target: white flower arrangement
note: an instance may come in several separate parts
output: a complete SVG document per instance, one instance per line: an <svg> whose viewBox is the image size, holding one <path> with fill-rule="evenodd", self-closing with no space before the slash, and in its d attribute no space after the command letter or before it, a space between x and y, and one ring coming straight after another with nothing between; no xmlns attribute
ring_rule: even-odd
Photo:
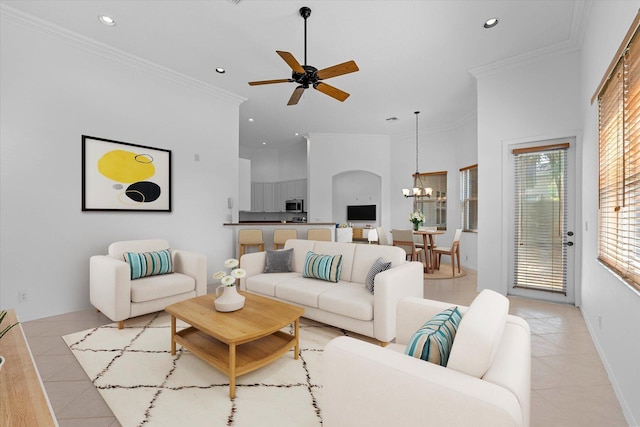
<svg viewBox="0 0 640 427"><path fill-rule="evenodd" d="M415 225L417 225L425 221L425 217L422 212L418 211L417 211L410 213L409 220L411 222Z"/></svg>
<svg viewBox="0 0 640 427"><path fill-rule="evenodd" d="M236 279L242 278L246 276L246 272L244 269L238 268L240 262L236 259L229 259L224 262L224 267L230 269L230 273L228 274L224 271L219 271L212 275L213 279L220 280L222 285L229 287L235 285Z"/></svg>

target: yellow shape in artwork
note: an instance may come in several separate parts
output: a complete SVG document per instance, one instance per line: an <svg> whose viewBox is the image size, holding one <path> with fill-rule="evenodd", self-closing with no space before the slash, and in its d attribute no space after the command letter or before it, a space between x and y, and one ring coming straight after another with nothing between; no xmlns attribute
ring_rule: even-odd
<svg viewBox="0 0 640 427"><path fill-rule="evenodd" d="M123 150L114 150L106 153L98 160L98 171L106 177L117 182L130 183L146 180L155 174L155 167L151 156Z"/></svg>

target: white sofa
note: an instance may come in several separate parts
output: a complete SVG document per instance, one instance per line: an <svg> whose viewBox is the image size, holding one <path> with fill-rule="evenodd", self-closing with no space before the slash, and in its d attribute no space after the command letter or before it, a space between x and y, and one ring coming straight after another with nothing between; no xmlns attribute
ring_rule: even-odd
<svg viewBox="0 0 640 427"><path fill-rule="evenodd" d="M254 293L300 306L305 309L305 317L374 338L385 344L395 337L395 325L397 302L403 297L412 296L421 298L423 294L423 268L421 263L406 261L404 251L398 247L388 246L290 239L285 244L285 250L293 248L292 265L292 272L278 273L264 273L266 252L258 252L243 255L239 263L248 274L240 281L241 289ZM342 269L338 283L302 277L302 273L306 256L309 251L326 255L342 255ZM374 281L374 295L365 287L365 279L372 265L380 257L392 264L390 269L376 275Z"/></svg>
<svg viewBox="0 0 640 427"><path fill-rule="evenodd" d="M446 367L403 354L411 336L428 320L443 310L457 305L424 299L408 298L401 300L398 306L396 341L385 348L348 337L340 337L333 340L326 346L323 356L323 423L325 427L390 426L528 426L530 415L531 342L529 326L523 319L508 314L508 298L489 290L483 290L469 307L458 306L462 316Z"/></svg>
<svg viewBox="0 0 640 427"><path fill-rule="evenodd" d="M161 239L148 239L114 242L109 246L107 255L95 255L90 258L90 303L113 321L119 322L119 329L124 328L124 319L162 310L168 305L187 299L206 294L207 290L207 261L205 255L182 250L171 249L171 256L174 272L170 274L155 275L131 280L130 267L122 256L126 252L140 253L158 251L170 248L168 241Z"/></svg>

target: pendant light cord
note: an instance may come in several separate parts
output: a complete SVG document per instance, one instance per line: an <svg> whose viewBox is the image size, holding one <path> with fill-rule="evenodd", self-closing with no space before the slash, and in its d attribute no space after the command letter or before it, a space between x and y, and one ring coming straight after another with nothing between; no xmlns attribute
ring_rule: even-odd
<svg viewBox="0 0 640 427"><path fill-rule="evenodd" d="M415 111L414 114L416 115L416 181L418 177L417 176L419 174L418 163L418 116L420 113L419 111Z"/></svg>

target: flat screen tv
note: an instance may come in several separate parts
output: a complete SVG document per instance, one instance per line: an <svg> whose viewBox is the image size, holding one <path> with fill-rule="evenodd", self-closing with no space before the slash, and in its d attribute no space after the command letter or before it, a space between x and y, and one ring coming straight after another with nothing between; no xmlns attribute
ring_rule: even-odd
<svg viewBox="0 0 640 427"><path fill-rule="evenodd" d="M376 205L347 205L347 221L376 221Z"/></svg>

